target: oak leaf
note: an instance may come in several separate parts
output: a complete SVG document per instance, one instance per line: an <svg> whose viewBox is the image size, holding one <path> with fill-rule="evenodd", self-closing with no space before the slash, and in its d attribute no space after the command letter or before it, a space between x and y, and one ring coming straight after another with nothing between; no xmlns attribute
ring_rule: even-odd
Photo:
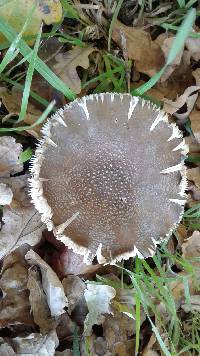
<svg viewBox="0 0 200 356"><path fill-rule="evenodd" d="M123 33L126 39L127 48L128 56L131 60L132 58L135 62L135 67L138 72L144 73L150 76L150 77L156 74L161 68L164 64L164 56L161 49L159 45L151 39L150 34L139 28L134 27L130 27L123 25L118 19L115 23L112 34L112 38L121 48L121 33Z"/></svg>
<svg viewBox="0 0 200 356"><path fill-rule="evenodd" d="M94 51L95 51L95 48L91 47L83 47L85 48L78 47L74 47L73 49L67 52L63 53L60 53L54 57L57 63L53 65L53 69L56 74L62 79L65 84L77 94L81 92L81 81L78 75L76 68L79 66L85 69L89 68L89 60L88 56Z"/></svg>

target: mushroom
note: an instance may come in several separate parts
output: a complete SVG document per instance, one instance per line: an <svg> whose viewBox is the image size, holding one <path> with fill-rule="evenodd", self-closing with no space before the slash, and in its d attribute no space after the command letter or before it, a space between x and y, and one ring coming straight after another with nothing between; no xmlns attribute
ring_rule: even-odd
<svg viewBox="0 0 200 356"><path fill-rule="evenodd" d="M189 151L180 131L175 123L169 123L167 115L157 107L150 102L128 94L104 93L86 96L76 100L57 111L42 129L43 137L40 141L32 162L30 183L32 200L36 208L41 214L41 219L47 226L48 230L53 230L56 237L75 252L84 255L84 262L90 264L96 255L99 263L112 263L137 255L143 258L154 255L157 244L170 235L179 222L182 216L186 199L185 192L187 184L184 157Z"/></svg>

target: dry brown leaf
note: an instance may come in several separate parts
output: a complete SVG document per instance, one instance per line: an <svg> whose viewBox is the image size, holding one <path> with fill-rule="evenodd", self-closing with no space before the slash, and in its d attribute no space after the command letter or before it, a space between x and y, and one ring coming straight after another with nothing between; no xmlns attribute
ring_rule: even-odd
<svg viewBox="0 0 200 356"><path fill-rule="evenodd" d="M196 84L198 87L200 84L200 68L198 68L193 71L192 72L193 77L195 78Z"/></svg>
<svg viewBox="0 0 200 356"><path fill-rule="evenodd" d="M200 59L200 38L196 38L188 37L185 42L185 45L189 53L190 57L194 59L195 61L199 61Z"/></svg>
<svg viewBox="0 0 200 356"><path fill-rule="evenodd" d="M61 53L55 56L55 59L57 63L53 65L53 69L56 74L62 79L65 84L77 94L81 92L81 81L76 70L77 67L80 66L86 70L89 66L89 60L88 56L94 51L97 49L90 47L83 47L85 48L78 47L74 47L73 49L65 53Z"/></svg>
<svg viewBox="0 0 200 356"><path fill-rule="evenodd" d="M1 178L0 181L3 185L4 184L11 189L13 194L13 198L11 203L11 207L14 209L21 208L28 208L32 207L32 204L30 200L30 196L28 194L29 189L28 184L28 180L29 176L30 175L27 174L18 176L14 177L6 178Z"/></svg>
<svg viewBox="0 0 200 356"><path fill-rule="evenodd" d="M200 262L198 261L192 260L193 258L200 257L200 232L198 231L194 231L192 235L182 244L182 257L187 260L191 260L190 261L194 267L195 265L196 269L195 274L196 280L200 280ZM173 294L174 299L178 302L184 302L185 298L185 287L182 280L178 278L178 280L171 282L170 282L169 286ZM197 283L192 280L194 279L188 279L188 285L190 293L191 296L197 292L198 292L198 288ZM179 273L179 276L182 277L186 276L188 273L184 271Z"/></svg>
<svg viewBox="0 0 200 356"><path fill-rule="evenodd" d="M54 319L56 318L51 318L50 311L42 285L40 274L37 268L33 267L29 269L28 274L27 288L28 288L30 292L29 298L31 309L33 314L34 322L39 326L41 334L45 334L54 329L55 329L59 322L59 320Z"/></svg>
<svg viewBox="0 0 200 356"><path fill-rule="evenodd" d="M2 219L3 223L1 227L0 234L0 258L2 258L21 245L27 243L32 246L37 244L41 240L42 231L44 230L44 226L40 218L39 214L33 206L29 208L14 209L6 206L3 210L3 217Z"/></svg>
<svg viewBox="0 0 200 356"><path fill-rule="evenodd" d="M33 320L30 314L30 307L28 293L29 295L27 288L26 290L28 271L28 266L23 259L20 253L16 252L11 254L4 260L1 279L0 282L0 287L3 292L3 297L0 302L0 326L3 327L20 323L27 325L33 325Z"/></svg>
<svg viewBox="0 0 200 356"><path fill-rule="evenodd" d="M182 248L182 254L183 258L187 259L191 259L195 257L200 257L200 232L198 231L194 231L192 235L187 239L185 243L183 243ZM195 261L197 262L192 262L193 265L200 266L200 261Z"/></svg>
<svg viewBox="0 0 200 356"><path fill-rule="evenodd" d="M19 156L22 151L22 145L18 143L16 143L16 141L13 137L7 136L3 136L1 137L0 138L0 178L3 177L8 177L12 174L18 173L22 171L23 169L23 165L19 163L18 158L19 160Z"/></svg>
<svg viewBox="0 0 200 356"><path fill-rule="evenodd" d="M153 333L147 345L143 351L142 350L141 356L159 356L159 353L157 351L153 349L156 342L156 338L154 334Z"/></svg>
<svg viewBox="0 0 200 356"><path fill-rule="evenodd" d="M77 276L73 275L69 275L65 278L64 278L62 282L64 289L66 295L68 300L68 313L73 316L73 320L79 325L83 326L85 318L88 312L88 310L86 302L84 296L84 292L86 288L86 286L84 282Z"/></svg>
<svg viewBox="0 0 200 356"><path fill-rule="evenodd" d="M61 342L67 339L67 340L71 340L73 339L74 331L74 323L70 318L67 312L63 314L59 317L59 323L57 327L56 328L56 332L58 337ZM77 326L77 331L78 333L79 329Z"/></svg>
<svg viewBox="0 0 200 356"><path fill-rule="evenodd" d="M4 87L0 87L0 97L4 105L8 111L9 112L9 116L13 115L18 116L20 112L21 108L22 93L19 89L14 86L13 86L11 91ZM28 125L32 124L40 117L42 113L40 110L36 109L34 105L32 105L29 100L25 117L23 121ZM39 125L34 128L26 131L30 133L30 134L37 138L38 138L40 133L41 125Z"/></svg>
<svg viewBox="0 0 200 356"><path fill-rule="evenodd" d="M181 307L186 313L194 311L195 312L200 312L200 295L191 295L190 298L190 304L185 304L184 302L181 306Z"/></svg>
<svg viewBox="0 0 200 356"><path fill-rule="evenodd" d="M191 112L197 99L198 95L198 94L193 92L200 90L200 86L190 86L192 87L188 87L183 94L179 97L178 97L176 101L173 101L165 98L163 101L164 101L164 105L163 107L164 111L172 115L175 114L176 117L182 121L182 120L186 119ZM185 105L186 104L187 105L187 109L185 113L181 114L176 113L179 109Z"/></svg>
<svg viewBox="0 0 200 356"><path fill-rule="evenodd" d="M46 295L47 301L50 311L52 317L56 317L60 315L65 312L64 308L67 304L67 299L65 296L63 287L61 283L56 274L51 268L37 253L32 250L30 250L25 256L26 259L29 264L33 266L38 266L41 272L42 276L42 283L43 289Z"/></svg>
<svg viewBox="0 0 200 356"><path fill-rule="evenodd" d="M3 211L2 223L0 226L0 259L18 247L26 243L32 246L36 245L40 241L44 227L39 214L34 207L30 200L28 193L28 175L23 175L23 176L7 178L1 178L1 182L9 187L12 191L13 195L13 199L10 206L4 206Z"/></svg>
<svg viewBox="0 0 200 356"><path fill-rule="evenodd" d="M45 335L37 334L38 333L33 333L25 337L17 337L10 339L11 338L6 338L6 342L2 345L8 344L12 349L15 355L29 356L27 355L36 356L54 356L55 354L55 350L57 347L59 343L57 336L55 331L51 331L51 332ZM10 349L6 349L10 352ZM9 356L13 354L11 353L10 353Z"/></svg>
<svg viewBox="0 0 200 356"><path fill-rule="evenodd" d="M73 275L68 275L68 276L64 278L62 282L64 290L68 300L68 313L71 314L71 313L78 304L80 299L82 299L83 296L84 298L84 290L87 288L85 283L77 276Z"/></svg>
<svg viewBox="0 0 200 356"><path fill-rule="evenodd" d="M10 205L11 201L12 201L13 195L11 188L7 187L6 184L2 183L0 183L0 205Z"/></svg>
<svg viewBox="0 0 200 356"><path fill-rule="evenodd" d="M200 188L200 167L195 167L197 168L187 169L187 176L188 180L189 180L193 181L195 185L196 185L199 190Z"/></svg>
<svg viewBox="0 0 200 356"><path fill-rule="evenodd" d="M189 117L191 122L191 127L194 135L197 141L200 143L200 111L198 110L194 110L190 113Z"/></svg>
<svg viewBox="0 0 200 356"><path fill-rule="evenodd" d="M176 67L180 65L183 53L183 47L182 50L179 52L170 66L168 66L161 78L161 82L163 82L167 80L176 68ZM171 36L173 37L169 37L165 38L161 46L161 48L164 54L165 60L166 62L172 45L175 38L175 36Z"/></svg>
<svg viewBox="0 0 200 356"><path fill-rule="evenodd" d="M187 230L185 226L186 225L180 224L179 224L178 228L176 230L176 236L178 236L178 241L181 246L182 244L186 238L187 236Z"/></svg>
<svg viewBox="0 0 200 356"><path fill-rule="evenodd" d="M129 58L135 60L135 66L137 71L149 75L150 77L156 74L161 68L164 64L164 57L162 51L160 47L156 42L151 40L150 34L139 28L125 26L121 22L117 20L113 29L112 35L112 39L121 47L121 32L123 33L126 39L128 55Z"/></svg>
<svg viewBox="0 0 200 356"><path fill-rule="evenodd" d="M73 351L68 349L63 351L62 352L58 351L55 352L55 356L73 356Z"/></svg>

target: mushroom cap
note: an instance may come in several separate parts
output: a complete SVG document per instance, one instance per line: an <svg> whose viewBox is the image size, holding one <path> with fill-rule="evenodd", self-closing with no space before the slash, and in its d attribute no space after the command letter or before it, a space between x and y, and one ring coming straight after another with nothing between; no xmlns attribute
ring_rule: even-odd
<svg viewBox="0 0 200 356"><path fill-rule="evenodd" d="M76 252L83 255L85 263L91 263L95 255L100 263L113 263L132 256L147 257L153 255L157 244L170 235L172 231L179 222L183 213L185 201L186 178L184 162L184 156L187 152L187 147L176 124L169 122L166 114L150 102L127 94L105 93L90 95L76 100L56 112L43 128L43 137L40 141L32 162L32 176L30 182L32 199L48 229L53 231L56 237Z"/></svg>

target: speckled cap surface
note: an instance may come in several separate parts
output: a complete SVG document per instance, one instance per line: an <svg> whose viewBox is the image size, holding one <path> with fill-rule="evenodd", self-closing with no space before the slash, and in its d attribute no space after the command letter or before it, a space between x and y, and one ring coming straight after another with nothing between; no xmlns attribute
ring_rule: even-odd
<svg viewBox="0 0 200 356"><path fill-rule="evenodd" d="M92 95L76 100L57 112L43 127L43 137L39 144L32 163L31 193L33 201L48 229L54 231L55 236L76 252L85 256L85 262L91 263L95 255L100 263L112 263L131 256L147 257L155 252L156 245L169 235L179 222L182 215L185 201L186 178L183 157L187 152L187 148L182 137L181 133L175 124L169 124L167 115L148 101L126 94L105 93Z"/></svg>

